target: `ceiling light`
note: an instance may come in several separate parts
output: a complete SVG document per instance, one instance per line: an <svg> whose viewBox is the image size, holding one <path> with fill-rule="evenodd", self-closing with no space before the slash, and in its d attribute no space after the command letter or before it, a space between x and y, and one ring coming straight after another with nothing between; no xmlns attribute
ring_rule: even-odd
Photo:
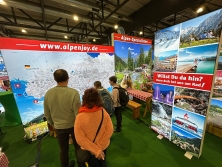
<svg viewBox="0 0 222 167"><path fill-rule="evenodd" d="M143 33L144 32L140 31L139 34L142 35Z"/></svg>
<svg viewBox="0 0 222 167"><path fill-rule="evenodd" d="M195 12L198 13L199 13L203 11L203 8L201 7Z"/></svg>
<svg viewBox="0 0 222 167"><path fill-rule="evenodd" d="M7 4L3 1L5 0L0 0L0 4L4 5Z"/></svg>
<svg viewBox="0 0 222 167"><path fill-rule="evenodd" d="M76 21L78 21L78 16L74 15L73 19Z"/></svg>
<svg viewBox="0 0 222 167"><path fill-rule="evenodd" d="M95 40L97 39L93 39L93 42L97 41Z"/></svg>
<svg viewBox="0 0 222 167"><path fill-rule="evenodd" d="M118 25L115 25L114 28L117 29L118 29Z"/></svg>
<svg viewBox="0 0 222 167"><path fill-rule="evenodd" d="M23 31L21 32L26 33L26 30L24 29L21 30Z"/></svg>
<svg viewBox="0 0 222 167"><path fill-rule="evenodd" d="M63 37L66 39L69 37L65 36Z"/></svg>

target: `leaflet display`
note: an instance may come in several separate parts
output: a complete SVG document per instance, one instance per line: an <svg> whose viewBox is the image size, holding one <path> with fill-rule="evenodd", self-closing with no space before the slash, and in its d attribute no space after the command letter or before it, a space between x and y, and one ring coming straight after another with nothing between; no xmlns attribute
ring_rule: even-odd
<svg viewBox="0 0 222 167"><path fill-rule="evenodd" d="M202 149L204 135L206 123L206 118L210 105L211 89L213 82L213 78L215 70L219 43L219 39L221 27L218 23L222 17L222 10L218 10L216 11L188 21L159 31L155 33L153 80L153 107L151 128L168 139L181 148L185 150L194 156L200 157ZM220 78L220 74L218 74L218 78Z"/></svg>
<svg viewBox="0 0 222 167"><path fill-rule="evenodd" d="M15 99L21 116L22 122L25 128L26 136L29 138L35 138L48 130L47 127L47 123L43 121L42 117L44 116L43 106L44 96L47 90L57 85L53 77L53 72L58 69L64 69L68 71L69 77L69 87L74 88L82 95L87 88L93 87L93 81L99 80L105 88L110 89L110 85L108 79L110 76L115 75L114 66L114 56L113 52L114 50L112 46L106 46L86 45L70 43L63 43L43 41L27 40L16 39L0 38L0 48L7 69Z"/></svg>

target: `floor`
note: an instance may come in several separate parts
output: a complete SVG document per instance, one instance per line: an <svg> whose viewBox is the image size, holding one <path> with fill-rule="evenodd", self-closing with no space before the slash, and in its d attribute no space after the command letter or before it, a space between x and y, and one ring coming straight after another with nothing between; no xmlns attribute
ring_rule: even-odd
<svg viewBox="0 0 222 167"><path fill-rule="evenodd" d="M149 124L150 114L148 113L145 118L140 117L142 121L132 119L132 114L130 110L126 109L123 112L123 125L122 132L113 134L110 145L107 152L107 157L108 167L146 167L150 166L155 167L194 167L198 166L205 167L222 167L222 139L207 133L206 132L203 150L201 157L198 159L194 157L190 160L184 157L185 151L181 149L166 139L159 140L156 133L152 131L149 127L142 122L143 121ZM39 159L39 167L59 167L59 149L56 138L48 136L45 137L40 144L36 142L29 144L23 140L24 133L22 125L12 127L6 127L2 128L4 134L0 136L0 146L6 154L10 162L9 167L27 167L33 164ZM72 144L70 146L70 151L69 153L72 160L75 157ZM38 154L37 148L40 148L40 154ZM115 119L113 115L112 119L115 124Z"/></svg>

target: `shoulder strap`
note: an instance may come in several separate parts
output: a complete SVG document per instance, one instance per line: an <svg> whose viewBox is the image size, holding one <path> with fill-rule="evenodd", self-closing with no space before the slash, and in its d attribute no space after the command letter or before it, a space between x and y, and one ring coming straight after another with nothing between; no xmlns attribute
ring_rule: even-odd
<svg viewBox="0 0 222 167"><path fill-rule="evenodd" d="M103 116L104 116L103 112L103 108L102 110L102 118L99 126L94 139L93 142L94 143L99 132L103 121Z"/></svg>
<svg viewBox="0 0 222 167"><path fill-rule="evenodd" d="M117 89L122 88L120 86L118 87L113 87L113 89Z"/></svg>

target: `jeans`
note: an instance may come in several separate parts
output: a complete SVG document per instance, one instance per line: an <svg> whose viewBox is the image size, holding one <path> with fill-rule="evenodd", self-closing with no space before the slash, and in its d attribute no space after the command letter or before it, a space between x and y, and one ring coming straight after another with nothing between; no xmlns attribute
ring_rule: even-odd
<svg viewBox="0 0 222 167"><path fill-rule="evenodd" d="M76 152L79 147L81 147L77 144L74 134L74 127L66 129L56 129L57 137L60 148L60 162L62 167L69 167L69 157L68 153L69 147L69 135L71 135L73 142L73 144L75 148L75 154L76 156ZM78 167L82 167L85 165L81 163L80 162L79 164L77 159Z"/></svg>
<svg viewBox="0 0 222 167"><path fill-rule="evenodd" d="M115 110L114 111L117 123L117 129L120 130L122 125L122 118L121 107L115 107Z"/></svg>
<svg viewBox="0 0 222 167"><path fill-rule="evenodd" d="M103 151L105 155L105 159L103 160L99 160L93 155L91 155L88 163L89 167L107 167L106 160L106 150Z"/></svg>

